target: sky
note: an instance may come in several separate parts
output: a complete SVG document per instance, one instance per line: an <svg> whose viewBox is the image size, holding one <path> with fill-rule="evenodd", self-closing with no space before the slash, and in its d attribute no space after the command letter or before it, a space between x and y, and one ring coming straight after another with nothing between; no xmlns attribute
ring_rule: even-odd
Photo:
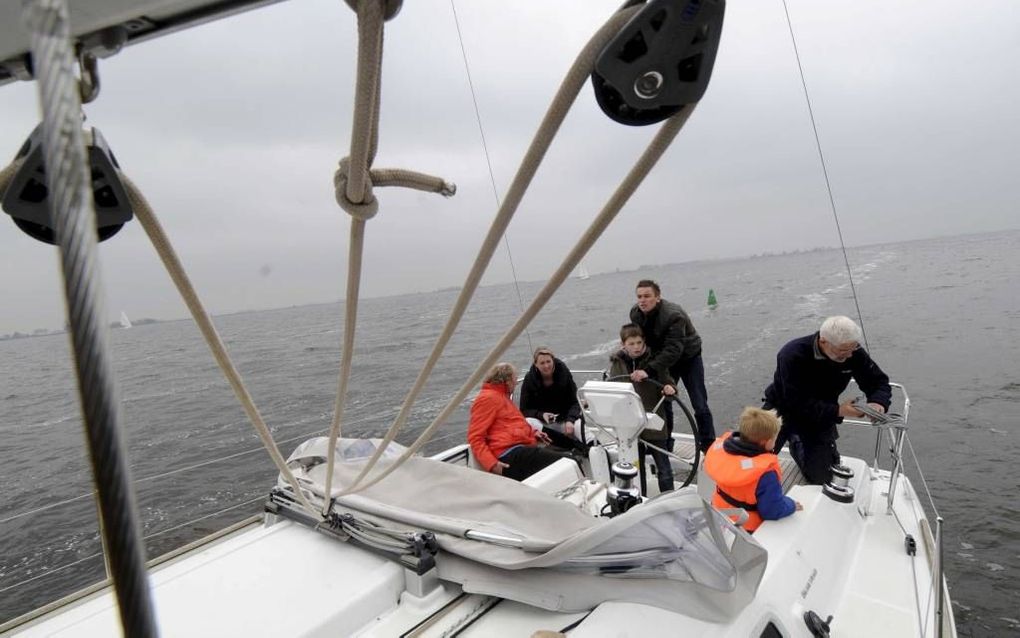
<svg viewBox="0 0 1020 638"><path fill-rule="evenodd" d="M304 0L276 5L127 48L100 63L101 95L85 108L88 124L102 131L127 175L139 186L160 218L207 308L215 314L340 300L344 295L349 218L335 203L332 182L336 162L349 152L356 50L356 16L339 0ZM1018 228L1020 145L1020 5L1013 0L947 1L787 0L844 240L850 246ZM478 0L455 3L494 177L490 178L451 5L448 0L405 1L400 14L386 25L380 144L375 166L406 168L440 176L458 185L454 198L389 188L376 189L380 212L367 225L362 294L371 297L460 286L496 211L496 193L502 197L561 78L588 37L617 6L619 0ZM835 246L839 243L782 0L729 0L711 85L675 143L584 261L591 274L668 263ZM510 255L519 280L544 280L552 273L654 133L654 127L627 128L604 117L587 88L576 103L507 233L509 252L501 245L482 283L511 281ZM56 250L22 234L9 220L0 219L0 334L63 326L64 310ZM100 248L108 317L177 319L188 314L137 221L131 223ZM35 83L0 85L0 154L12 157L40 119Z"/></svg>

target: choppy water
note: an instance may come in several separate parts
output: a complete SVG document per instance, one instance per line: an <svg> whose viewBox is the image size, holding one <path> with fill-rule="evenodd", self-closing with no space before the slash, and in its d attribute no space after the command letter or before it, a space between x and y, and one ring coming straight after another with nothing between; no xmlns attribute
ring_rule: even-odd
<svg viewBox="0 0 1020 638"><path fill-rule="evenodd" d="M858 248L849 252L871 352L890 375L908 388L912 401L910 438L945 524L947 568L959 630L963 636L1017 635L1020 600L1020 509L1016 466L1020 416L1020 231ZM530 343L549 345L575 369L603 368L631 303L635 280L648 276L662 283L664 296L687 307L703 337L709 394L719 429L734 421L742 406L756 403L773 370L775 352L787 339L814 331L824 315L856 314L841 252L814 252L673 265L570 281L530 329ZM151 557L256 512L276 473L191 322L177 321L114 331L112 337L132 467ZM92 499L85 496L58 508L41 509L52 503L86 495L91 488L66 338L52 336L0 342L0 591L0 622L99 578L103 570ZM285 455L300 441L329 427L341 340L342 306L333 304L216 317L216 324ZM447 315L457 293L448 291L363 301L345 433L380 434L389 423ZM521 308L512 285L483 288L417 406L406 443L436 415ZM841 451L870 458L874 443L869 433L844 429ZM463 406L443 429L432 450L462 442L467 413ZM522 364L528 360L529 340L522 338L504 358ZM711 312L704 306L708 288L713 288L721 304ZM222 457L233 457L186 472L170 472ZM526 301L541 287L533 283L521 285ZM925 489L916 470L908 472L920 493Z"/></svg>

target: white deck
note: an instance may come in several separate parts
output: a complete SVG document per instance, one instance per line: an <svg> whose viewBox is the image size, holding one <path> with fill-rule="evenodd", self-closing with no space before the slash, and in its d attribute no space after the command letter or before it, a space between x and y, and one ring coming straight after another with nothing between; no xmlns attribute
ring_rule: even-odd
<svg viewBox="0 0 1020 638"><path fill-rule="evenodd" d="M649 636L667 626L671 635L756 636L771 622L786 636L810 636L801 617L810 609L823 618L833 615L832 636L921 636L924 624L933 636L930 563L920 525L920 510L912 489L904 479L897 488L897 510L904 528L917 539L917 556L905 553L903 533L893 517L885 513L888 473L873 476L862 460L845 459L855 472L856 502L844 505L825 497L817 486L794 485L788 494L803 503L805 510L781 521L766 521L753 537L769 550L769 562L755 600L729 623L714 624L642 604L605 602L588 614L550 612L507 600L463 593L458 585L445 584L420 599L405 591L404 569L390 561L287 521L269 527L253 526L187 554L154 570L150 576L163 636L439 636L457 632L461 636L529 636L540 630L560 631L577 623L570 636ZM120 632L112 595L108 591L74 603L14 633L24 636L114 636ZM566 473L546 472L547 483L571 479ZM953 636L951 614L945 623Z"/></svg>
<svg viewBox="0 0 1020 638"><path fill-rule="evenodd" d="M297 525L282 523L271 527L255 526L152 570L150 578L162 636L347 636L395 607L404 588L403 569L396 564ZM120 624L113 596L108 591L69 606L62 612L13 633L20 636L120 636Z"/></svg>

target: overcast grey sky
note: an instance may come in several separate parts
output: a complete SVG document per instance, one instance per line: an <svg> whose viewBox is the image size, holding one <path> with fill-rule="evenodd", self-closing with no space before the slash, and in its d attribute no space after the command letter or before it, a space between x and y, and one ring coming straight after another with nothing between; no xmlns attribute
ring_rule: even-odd
<svg viewBox="0 0 1020 638"><path fill-rule="evenodd" d="M132 47L100 63L102 93L86 114L111 144L125 172L141 187L168 231L206 304L215 313L338 300L343 294L349 221L333 200L332 173L349 144L356 34L355 15L339 0L301 0L271 7ZM950 1L788 0L845 240L853 245L1018 227L1020 144L1020 4L1012 0ZM667 155L585 261L592 273L652 264L829 246L838 244L781 0L730 0L713 78L707 94ZM379 188L380 213L368 223L363 295L376 296L460 285L496 209L449 1L409 0L387 29L378 167L403 167L443 176L459 186L454 198ZM619 0L461 1L457 5L498 189L502 195L556 87L576 52ZM584 91L507 234L520 279L546 279L654 132L613 124ZM26 237L8 220L0 220L0 333L64 324L55 250ZM173 318L187 314L136 221L101 248L110 316ZM0 154L12 157L39 119L34 83L0 86ZM510 281L508 257L501 248L485 282Z"/></svg>

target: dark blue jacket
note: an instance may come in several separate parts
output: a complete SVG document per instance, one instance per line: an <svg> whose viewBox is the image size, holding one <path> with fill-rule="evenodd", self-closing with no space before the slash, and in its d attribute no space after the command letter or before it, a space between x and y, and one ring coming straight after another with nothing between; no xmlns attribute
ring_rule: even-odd
<svg viewBox="0 0 1020 638"><path fill-rule="evenodd" d="M851 379L855 380L869 402L877 403L888 409L891 399L891 391L888 378L863 348L858 348L845 362L836 362L824 356L817 347L818 333L792 340L781 349L777 356L777 365L773 382L765 391L765 400L783 417L783 428L804 438L818 440L838 438L835 426L843 420L838 414L840 394L846 389Z"/></svg>
<svg viewBox="0 0 1020 638"><path fill-rule="evenodd" d="M796 510L796 502L783 494L781 482L776 472L768 471L760 477L755 490L757 513L765 520L777 520L793 514ZM723 447L724 452L733 455L752 457L767 452L759 445L741 439L739 433L736 432L724 442Z"/></svg>

